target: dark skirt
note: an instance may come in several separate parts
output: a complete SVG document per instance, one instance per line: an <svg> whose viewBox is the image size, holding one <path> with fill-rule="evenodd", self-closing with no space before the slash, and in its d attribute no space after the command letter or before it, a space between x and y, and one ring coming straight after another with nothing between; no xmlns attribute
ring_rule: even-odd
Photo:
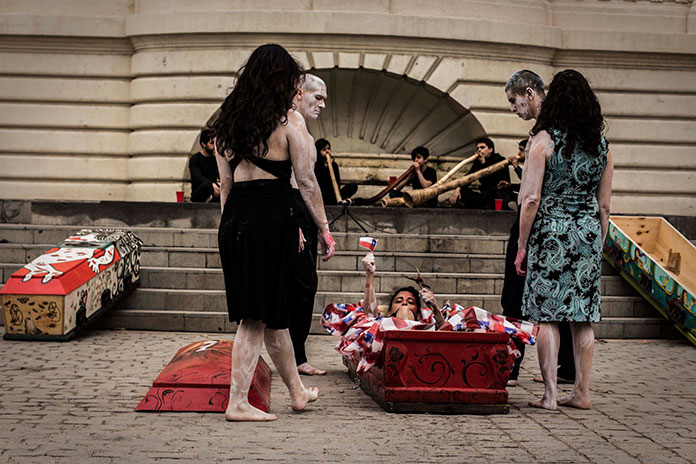
<svg viewBox="0 0 696 464"><path fill-rule="evenodd" d="M290 184L287 180L256 180L234 184L226 201L220 225L218 238L221 261L224 276L228 310L230 320L238 323L243 319L262 321L271 329L284 329L289 327L291 318L290 293L295 263L298 253L298 227Z"/></svg>

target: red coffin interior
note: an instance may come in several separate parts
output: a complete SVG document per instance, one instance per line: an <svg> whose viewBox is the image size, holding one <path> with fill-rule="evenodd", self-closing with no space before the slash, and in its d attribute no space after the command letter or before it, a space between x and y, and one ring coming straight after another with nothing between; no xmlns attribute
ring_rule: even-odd
<svg viewBox="0 0 696 464"><path fill-rule="evenodd" d="M231 356L233 342L225 340L210 340L193 343L181 348L155 380L153 385L137 407L136 411L160 411L223 412L227 406L229 397ZM270 367L260 356L249 393L249 403L262 411L269 412L270 406L270 392L271 374Z"/></svg>

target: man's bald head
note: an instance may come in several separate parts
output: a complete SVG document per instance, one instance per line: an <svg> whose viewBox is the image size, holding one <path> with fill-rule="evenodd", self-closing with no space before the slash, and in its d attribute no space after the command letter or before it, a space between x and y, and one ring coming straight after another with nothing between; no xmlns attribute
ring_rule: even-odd
<svg viewBox="0 0 696 464"><path fill-rule="evenodd" d="M306 119L311 120L316 120L325 106L325 101L327 97L326 86L323 80L316 76L311 74L306 74L300 86L300 91L295 99L298 112Z"/></svg>
<svg viewBox="0 0 696 464"><path fill-rule="evenodd" d="M317 76L312 74L306 74L301 84L300 88L303 92L307 92L319 89L319 88L323 87L325 88L326 86L323 80Z"/></svg>

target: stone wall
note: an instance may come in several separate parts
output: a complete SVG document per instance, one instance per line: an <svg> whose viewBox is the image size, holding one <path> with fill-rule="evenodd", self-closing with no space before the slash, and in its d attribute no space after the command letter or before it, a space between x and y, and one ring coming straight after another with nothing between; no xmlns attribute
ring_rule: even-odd
<svg viewBox="0 0 696 464"><path fill-rule="evenodd" d="M606 116L616 167L612 210L627 213L696 215L696 14L692 1L556 0L424 0L362 0L347 2L327 0L287 0L279 12L276 0L136 0L108 0L78 1L4 0L0 8L0 198L174 201L176 190L188 189L186 163L189 153L197 150L197 135L230 90L237 70L257 45L272 41L285 45L306 67L325 77L329 86L328 106L320 122L309 126L315 136L333 139L344 180L375 184L403 171L408 164L408 151L421 142L431 148L440 174L470 150L472 138L482 132L493 138L500 153L510 154L532 126L509 113L502 89L509 74L522 67L538 71L547 82L556 71L572 66L585 74L597 92ZM379 187L360 187L366 194Z"/></svg>

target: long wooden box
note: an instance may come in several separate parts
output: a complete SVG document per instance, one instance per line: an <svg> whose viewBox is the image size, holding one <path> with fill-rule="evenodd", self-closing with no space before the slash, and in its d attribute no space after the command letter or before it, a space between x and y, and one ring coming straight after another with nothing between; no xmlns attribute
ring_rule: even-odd
<svg viewBox="0 0 696 464"><path fill-rule="evenodd" d="M394 330L386 333L380 362L362 374L356 374L357 362L344 357L344 363L348 368L351 378L359 380L361 388L388 412L415 412L489 414L509 412L508 395L506 387L510 371L511 361L507 346L509 335L497 333L478 333Z"/></svg>
<svg viewBox="0 0 696 464"><path fill-rule="evenodd" d="M152 386L136 408L137 411L163 412L225 412L229 400L232 341L222 340L207 340L190 344L180 349L155 380ZM270 412L271 369L261 356L260 356L253 377L248 396L251 405L265 412Z"/></svg>
<svg viewBox="0 0 696 464"><path fill-rule="evenodd" d="M141 240L130 231L107 229L83 229L12 274L0 291L5 328L4 339L37 340L67 340L109 308L139 282Z"/></svg>
<svg viewBox="0 0 696 464"><path fill-rule="evenodd" d="M604 258L614 266L623 277L689 340L696 345L696 247L664 219L659 217L612 216L610 220L607 237L604 246Z"/></svg>

